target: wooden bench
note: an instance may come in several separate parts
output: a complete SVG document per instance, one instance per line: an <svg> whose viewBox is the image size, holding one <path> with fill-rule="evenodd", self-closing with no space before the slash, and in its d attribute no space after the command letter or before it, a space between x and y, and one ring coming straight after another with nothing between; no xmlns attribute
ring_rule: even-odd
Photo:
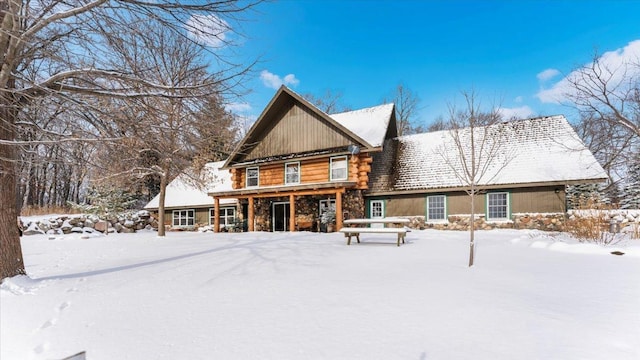
<svg viewBox="0 0 640 360"><path fill-rule="evenodd" d="M386 228L355 227L344 227L338 231L345 234L348 239L347 241L347 245L350 245L352 236L355 236L358 243L360 243L359 235L362 233L378 233L397 234L397 246L400 246L400 242L405 243L405 238L407 230L405 227L400 228L396 228L392 227Z"/></svg>

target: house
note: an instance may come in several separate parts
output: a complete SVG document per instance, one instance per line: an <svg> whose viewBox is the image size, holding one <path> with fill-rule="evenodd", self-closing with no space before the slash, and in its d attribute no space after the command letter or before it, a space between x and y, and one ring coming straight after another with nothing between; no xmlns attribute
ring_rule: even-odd
<svg viewBox="0 0 640 360"><path fill-rule="evenodd" d="M201 176L207 184L206 188L203 188L187 175L179 175L167 185L165 201L165 225L180 229L193 229L203 225L214 225L217 219L220 230L228 230L233 228L237 223L238 216L237 211L237 199L229 198L220 201L218 212L214 210L212 198L207 193L211 191L223 191L231 189L231 178L228 171L220 171L219 169L225 161L207 163L202 171ZM154 213L159 211L159 195L157 195L143 208Z"/></svg>
<svg viewBox="0 0 640 360"><path fill-rule="evenodd" d="M514 222L526 221L533 216L545 215L546 220L553 220L566 214L566 198L565 189L566 185L602 182L607 179L606 173L577 135L564 116L559 115L506 122L494 125L503 133L499 138L501 142L494 166L490 167L478 186L481 191L476 197L474 214L483 223L492 223L491 227L512 227ZM425 216L425 226L440 228L451 226L454 221L466 222L471 211L467 185L457 176L462 170L459 160L459 153L449 131L439 131L390 139L384 145L385 151L375 155L370 185L365 198L370 209L377 208L380 216L413 216L420 214ZM470 129L462 129L468 134Z"/></svg>
<svg viewBox="0 0 640 360"><path fill-rule="evenodd" d="M343 219L349 218L402 216L422 218L425 224L447 224L458 215L470 214L469 196L464 192L465 188L445 162L437 156L438 149L448 154L454 154L446 131L398 137L394 105L388 104L331 115L325 113L283 85L220 169L229 171L231 188L225 190L217 189L209 192L215 209L221 209L225 200L236 199L250 231L291 231L303 229L317 230L324 213L335 211L336 228L341 228ZM489 182L479 184L483 194L477 195L476 213L487 222L513 224L513 216L544 213L565 213L565 186L569 184L604 181L607 175L562 115L509 122L506 126L510 134L504 148L515 155Z"/></svg>

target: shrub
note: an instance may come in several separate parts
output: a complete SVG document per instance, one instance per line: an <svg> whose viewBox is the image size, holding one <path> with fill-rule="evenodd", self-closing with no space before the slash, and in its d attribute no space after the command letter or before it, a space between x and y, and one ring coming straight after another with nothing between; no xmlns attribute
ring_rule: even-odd
<svg viewBox="0 0 640 360"><path fill-rule="evenodd" d="M610 226L609 211L613 208L611 205L602 203L594 199L585 199L578 202L577 211L574 211L572 216L565 222L565 230L581 242L592 242L597 244L606 245L615 244L621 240L621 236L615 233L610 232Z"/></svg>

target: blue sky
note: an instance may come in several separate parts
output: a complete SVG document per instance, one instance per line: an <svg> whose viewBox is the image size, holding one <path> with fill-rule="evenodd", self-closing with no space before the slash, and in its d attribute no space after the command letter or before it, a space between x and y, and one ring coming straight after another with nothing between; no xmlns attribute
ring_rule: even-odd
<svg viewBox="0 0 640 360"><path fill-rule="evenodd" d="M640 0L580 1L447 1L284 0L261 4L238 29L247 37L237 51L248 58L260 56L261 60L247 86L252 91L233 108L249 119L256 119L274 94L278 85L284 83L297 92L320 95L328 89L342 93L342 102L354 109L378 105L386 98L390 98L397 84L402 83L420 97L420 109L416 122L427 124L440 115L447 115L447 103L461 103L461 91L475 90L487 106L495 103L522 116L550 115L564 113L573 121L571 109L541 99L541 91L552 89L575 68L590 61L596 50L600 53L610 52L615 59L631 54L640 54L640 29Z"/></svg>

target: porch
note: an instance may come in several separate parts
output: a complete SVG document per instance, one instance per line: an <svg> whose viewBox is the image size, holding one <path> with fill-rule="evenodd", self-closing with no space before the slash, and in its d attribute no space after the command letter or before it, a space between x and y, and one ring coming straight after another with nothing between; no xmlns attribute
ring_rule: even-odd
<svg viewBox="0 0 640 360"><path fill-rule="evenodd" d="M214 209L218 214L221 199L236 198L243 207L243 212L246 217L248 231L296 231L313 229L317 231L321 214L329 208L335 209L335 228L339 230L342 226L343 219L350 217L360 217L364 215L364 201L361 191L353 189L356 183L348 182L334 182L287 186L248 188L208 194L214 199ZM217 216L213 225L214 232L219 232L221 228ZM348 202L345 207L345 197Z"/></svg>

